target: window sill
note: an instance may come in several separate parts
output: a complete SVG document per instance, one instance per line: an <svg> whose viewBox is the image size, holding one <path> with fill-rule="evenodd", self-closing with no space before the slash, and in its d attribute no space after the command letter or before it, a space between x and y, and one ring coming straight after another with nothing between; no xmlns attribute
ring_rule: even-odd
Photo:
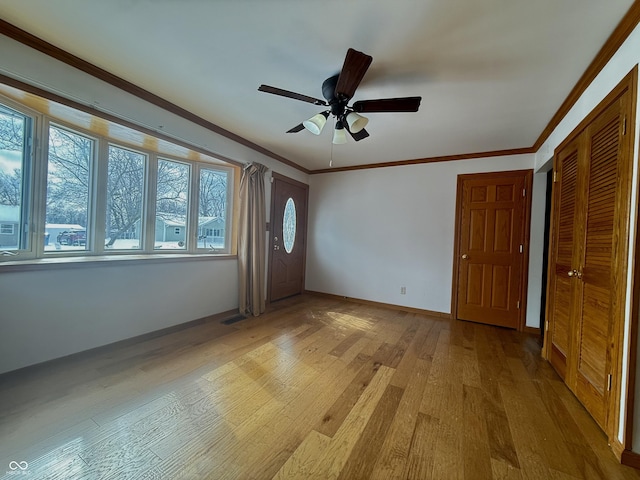
<svg viewBox="0 0 640 480"><path fill-rule="evenodd" d="M21 271L85 268L100 266L115 266L145 264L149 262L160 263L199 261L230 260L237 259L237 255L227 254L188 254L152 254L118 255L48 257L46 258L0 262L0 273L16 272Z"/></svg>

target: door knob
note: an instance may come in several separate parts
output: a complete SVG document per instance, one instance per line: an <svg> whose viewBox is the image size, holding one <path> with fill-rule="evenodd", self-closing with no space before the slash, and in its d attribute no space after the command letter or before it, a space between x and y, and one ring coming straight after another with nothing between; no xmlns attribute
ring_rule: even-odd
<svg viewBox="0 0 640 480"><path fill-rule="evenodd" d="M466 253L462 255L462 259L466 260L467 258L468 260L468 256Z"/></svg>
<svg viewBox="0 0 640 480"><path fill-rule="evenodd" d="M576 271L575 270L571 270L566 274L570 277L573 277L576 273Z"/></svg>

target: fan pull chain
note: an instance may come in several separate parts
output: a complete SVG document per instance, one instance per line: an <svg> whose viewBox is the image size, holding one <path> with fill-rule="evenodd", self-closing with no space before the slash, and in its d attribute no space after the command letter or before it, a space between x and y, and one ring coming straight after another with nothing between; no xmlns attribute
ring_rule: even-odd
<svg viewBox="0 0 640 480"><path fill-rule="evenodd" d="M330 158L329 167L331 168L333 165L333 143L331 143Z"/></svg>

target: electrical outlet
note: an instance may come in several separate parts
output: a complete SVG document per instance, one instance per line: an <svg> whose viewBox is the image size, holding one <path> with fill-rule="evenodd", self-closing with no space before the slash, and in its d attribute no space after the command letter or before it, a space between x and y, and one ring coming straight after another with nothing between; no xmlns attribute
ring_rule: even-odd
<svg viewBox="0 0 640 480"><path fill-rule="evenodd" d="M400 290L400 294L403 295L407 294L406 293L406 288L405 286L401 286Z"/></svg>

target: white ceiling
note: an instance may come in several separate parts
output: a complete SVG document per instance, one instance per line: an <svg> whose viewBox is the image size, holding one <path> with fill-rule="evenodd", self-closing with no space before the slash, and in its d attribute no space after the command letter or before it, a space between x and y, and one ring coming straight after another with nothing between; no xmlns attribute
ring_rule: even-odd
<svg viewBox="0 0 640 480"><path fill-rule="evenodd" d="M0 0L0 17L37 36L310 170L327 168L332 154L335 167L531 147L634 0L296 0ZM419 113L368 113L370 138L332 147L330 127L317 137L306 131L290 135L284 132L323 109L318 106L256 91L262 83L320 98L322 81L339 71L349 46L373 56L372 65L352 100L422 95Z"/></svg>

